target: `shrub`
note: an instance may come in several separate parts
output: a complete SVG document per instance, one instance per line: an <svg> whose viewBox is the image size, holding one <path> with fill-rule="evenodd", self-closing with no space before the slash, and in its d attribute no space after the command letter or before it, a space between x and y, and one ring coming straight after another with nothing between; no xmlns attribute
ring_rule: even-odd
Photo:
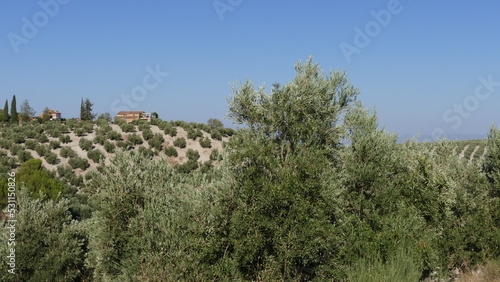
<svg viewBox="0 0 500 282"><path fill-rule="evenodd" d="M186 154L187 158L190 160L197 161L200 157L200 155L198 151L197 150L189 149L188 150Z"/></svg>
<svg viewBox="0 0 500 282"><path fill-rule="evenodd" d="M218 161L222 160L222 156L219 151L218 149L214 149L213 151L212 149L211 155L210 153L209 159L213 161Z"/></svg>
<svg viewBox="0 0 500 282"><path fill-rule="evenodd" d="M222 135L227 136L229 137L234 135L237 132L234 129L230 128L222 128L220 129L219 129Z"/></svg>
<svg viewBox="0 0 500 282"><path fill-rule="evenodd" d="M68 164L74 169L81 168L79 169L86 170L90 165L87 160L79 157L74 157L69 159Z"/></svg>
<svg viewBox="0 0 500 282"><path fill-rule="evenodd" d="M99 150L98 149L94 149L87 152L87 157L93 161L94 163L98 163L101 159L105 159L105 157L103 153Z"/></svg>
<svg viewBox="0 0 500 282"><path fill-rule="evenodd" d="M81 148L86 151L88 151L92 149L93 145L92 141L89 140L84 138L81 138L79 142L79 144L80 148Z"/></svg>
<svg viewBox="0 0 500 282"><path fill-rule="evenodd" d="M183 137L179 138L176 138L173 143L174 145L175 146L181 148L185 148L186 146L186 139Z"/></svg>
<svg viewBox="0 0 500 282"><path fill-rule="evenodd" d="M212 161L208 160L210 161L206 161L199 166L200 170L200 172L204 173L208 173L213 167Z"/></svg>
<svg viewBox="0 0 500 282"><path fill-rule="evenodd" d="M178 153L174 146L169 146L164 149L164 153L169 157L177 157L178 155Z"/></svg>
<svg viewBox="0 0 500 282"><path fill-rule="evenodd" d="M42 144L37 144L35 148L35 150L38 154L39 156L43 156L47 153L50 152L50 148L46 146L45 146Z"/></svg>
<svg viewBox="0 0 500 282"><path fill-rule="evenodd" d="M163 145L164 139L162 135L157 133L153 137L149 139L148 143L150 147L154 148L158 151L161 151Z"/></svg>
<svg viewBox="0 0 500 282"><path fill-rule="evenodd" d="M87 133L91 133L93 132L93 128L94 126L92 122L87 122L87 121L83 123L82 129Z"/></svg>
<svg viewBox="0 0 500 282"><path fill-rule="evenodd" d="M60 142L58 141L52 140L54 141L50 141L49 144L49 146L53 149L57 149L61 147L60 144Z"/></svg>
<svg viewBox="0 0 500 282"><path fill-rule="evenodd" d="M147 159L151 159L153 158L155 154L151 149L147 148L143 147L145 146L140 146L137 151L136 153L137 153L147 158Z"/></svg>
<svg viewBox="0 0 500 282"><path fill-rule="evenodd" d="M113 140L120 141L118 140L123 140L123 139L120 133L116 132L118 131L110 130L112 131L109 131L107 135L108 137L108 139Z"/></svg>
<svg viewBox="0 0 500 282"><path fill-rule="evenodd" d="M32 130L26 130L25 134L26 138L34 138L38 135L37 134L34 130L30 129Z"/></svg>
<svg viewBox="0 0 500 282"><path fill-rule="evenodd" d="M196 138L201 137L203 137L203 133L198 129L191 128L187 130L187 137L190 139L196 140Z"/></svg>
<svg viewBox="0 0 500 282"><path fill-rule="evenodd" d="M23 150L19 150L17 153L19 162L23 163L33 158L30 152Z"/></svg>
<svg viewBox="0 0 500 282"><path fill-rule="evenodd" d="M145 121L140 121L138 125L138 129L141 131L147 130L150 129L150 124Z"/></svg>
<svg viewBox="0 0 500 282"><path fill-rule="evenodd" d="M76 136L80 137L84 136L85 132L82 128L78 128L74 130Z"/></svg>
<svg viewBox="0 0 500 282"><path fill-rule="evenodd" d="M74 174L72 174L69 178L69 183L74 186L78 187L84 184L84 181L82 176L80 175L78 176Z"/></svg>
<svg viewBox="0 0 500 282"><path fill-rule="evenodd" d="M211 140L208 138L203 138L199 140L199 142L201 146L201 147L206 148L211 148Z"/></svg>
<svg viewBox="0 0 500 282"><path fill-rule="evenodd" d="M15 134L12 139L12 141L16 144L20 144L25 142L25 138L20 134Z"/></svg>
<svg viewBox="0 0 500 282"><path fill-rule="evenodd" d="M57 155L54 153L51 152L47 153L44 157L47 162L48 163L53 165L57 163L58 161Z"/></svg>
<svg viewBox="0 0 500 282"><path fill-rule="evenodd" d="M165 125L164 129L164 133L167 135L169 135L173 137L177 136L177 128L171 125L172 124L168 124L166 125Z"/></svg>
<svg viewBox="0 0 500 282"><path fill-rule="evenodd" d="M66 166L61 165L57 167L57 173L60 178L66 179L70 177L70 176L74 174L71 168L72 167Z"/></svg>
<svg viewBox="0 0 500 282"><path fill-rule="evenodd" d="M35 150L35 148L37 144L37 142L33 140L26 140L25 145L26 148L28 149Z"/></svg>
<svg viewBox="0 0 500 282"><path fill-rule="evenodd" d="M118 141L115 143L116 147L121 148L127 150L129 149L129 144L123 141Z"/></svg>
<svg viewBox="0 0 500 282"><path fill-rule="evenodd" d="M123 132L134 132L135 130L135 126L133 124L123 123L121 125L120 123L120 128L121 128Z"/></svg>
<svg viewBox="0 0 500 282"><path fill-rule="evenodd" d="M93 140L93 143L96 144L104 145L104 144L106 140L106 136L101 134L99 134L95 136Z"/></svg>
<svg viewBox="0 0 500 282"><path fill-rule="evenodd" d="M49 140L46 134L42 133L40 134L35 138L39 141L37 142L44 143L45 143L49 141Z"/></svg>
<svg viewBox="0 0 500 282"><path fill-rule="evenodd" d="M10 149L12 145L12 142L9 140L4 139L0 139L0 147L4 149Z"/></svg>
<svg viewBox="0 0 500 282"><path fill-rule="evenodd" d="M60 142L65 144L70 142L71 140L70 136L68 135L61 135L59 138L59 140Z"/></svg>
<svg viewBox="0 0 500 282"><path fill-rule="evenodd" d="M104 144L104 148L106 152L110 153L114 153L116 146L112 143L107 140L106 140Z"/></svg>
<svg viewBox="0 0 500 282"><path fill-rule="evenodd" d="M216 129L211 132L211 137L212 139L221 141L222 139L222 135L220 131L221 130Z"/></svg>
<svg viewBox="0 0 500 282"><path fill-rule="evenodd" d="M70 147L66 146L61 148L60 153L61 157L62 157L66 158L71 157L69 158L74 157L76 156L76 152Z"/></svg>
<svg viewBox="0 0 500 282"><path fill-rule="evenodd" d="M133 145L138 145L143 143L143 141L141 137L141 136L138 135L134 133L133 133L129 135L128 134L127 141L129 142Z"/></svg>
<svg viewBox="0 0 500 282"><path fill-rule="evenodd" d="M153 137L153 134L151 130L149 129L144 129L142 132L143 139L147 141L148 140Z"/></svg>
<svg viewBox="0 0 500 282"><path fill-rule="evenodd" d="M197 161L193 160L188 160L188 161L182 164L179 164L174 167L177 172L182 173L189 173L197 169L199 165Z"/></svg>

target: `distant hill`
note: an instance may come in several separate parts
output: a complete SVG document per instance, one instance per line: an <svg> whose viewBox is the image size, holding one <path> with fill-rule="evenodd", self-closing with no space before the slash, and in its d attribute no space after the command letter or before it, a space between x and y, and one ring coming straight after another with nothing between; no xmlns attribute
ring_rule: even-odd
<svg viewBox="0 0 500 282"><path fill-rule="evenodd" d="M157 120L152 124L143 122L132 124L122 122L115 124L103 121L95 122L78 122L74 120L69 120L64 123L57 121L50 121L44 124L28 123L20 126L4 125L0 126L0 154L6 157L2 162L2 168L9 170L8 166L13 166L12 170L25 160L32 158L40 159L45 168L55 173L62 179L76 183L81 182L74 178L86 179L89 171L94 171L100 165L106 165L114 155L116 150L121 148L132 153L141 153L152 159L162 159L181 172L187 172L198 169L208 169L217 164L222 158L223 145L235 131L229 128L212 128L205 124Z"/></svg>
<svg viewBox="0 0 500 282"><path fill-rule="evenodd" d="M487 135L477 134L448 134L447 136L446 134L446 139L452 141L461 141L470 140L485 139ZM404 141L409 139L413 140L415 136L419 136L418 137L416 141L421 142L433 142L438 141L435 137L429 134L415 135L405 134L403 134L399 136L398 141L400 143L404 142Z"/></svg>

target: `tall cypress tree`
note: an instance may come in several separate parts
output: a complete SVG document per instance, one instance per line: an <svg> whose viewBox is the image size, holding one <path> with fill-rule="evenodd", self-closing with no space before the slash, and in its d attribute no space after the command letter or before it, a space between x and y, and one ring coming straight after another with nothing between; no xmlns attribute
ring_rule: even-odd
<svg viewBox="0 0 500 282"><path fill-rule="evenodd" d="M3 122L8 122L9 120L8 105L8 98L5 103L4 109L3 112Z"/></svg>
<svg viewBox="0 0 500 282"><path fill-rule="evenodd" d="M81 100L80 113L80 120L85 120L85 110L83 96Z"/></svg>
<svg viewBox="0 0 500 282"><path fill-rule="evenodd" d="M92 120L94 119L96 115L92 112L93 102L92 104L88 98L87 97L84 101L83 97L81 101L80 118L82 120Z"/></svg>
<svg viewBox="0 0 500 282"><path fill-rule="evenodd" d="M13 97L11 104L11 117L10 121L15 124L18 124L19 122L19 120L17 110L16 101L16 97L14 94Z"/></svg>

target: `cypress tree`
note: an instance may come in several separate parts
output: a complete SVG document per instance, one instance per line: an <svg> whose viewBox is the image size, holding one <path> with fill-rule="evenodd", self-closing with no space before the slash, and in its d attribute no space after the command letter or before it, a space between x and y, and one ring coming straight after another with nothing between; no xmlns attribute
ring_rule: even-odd
<svg viewBox="0 0 500 282"><path fill-rule="evenodd" d="M5 103L4 109L3 112L3 120L4 122L8 122L9 121L8 106L8 98Z"/></svg>
<svg viewBox="0 0 500 282"><path fill-rule="evenodd" d="M16 97L14 94L13 97L11 104L11 117L10 121L15 124L18 124L19 122L19 120L17 110L16 101Z"/></svg>
<svg viewBox="0 0 500 282"><path fill-rule="evenodd" d="M83 98L83 96L81 100L80 113L80 120L85 120L85 111Z"/></svg>

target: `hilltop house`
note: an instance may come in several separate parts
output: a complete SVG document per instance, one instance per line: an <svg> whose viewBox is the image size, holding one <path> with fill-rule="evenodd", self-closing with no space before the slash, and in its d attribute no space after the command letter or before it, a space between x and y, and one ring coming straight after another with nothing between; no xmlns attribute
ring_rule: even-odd
<svg viewBox="0 0 500 282"><path fill-rule="evenodd" d="M121 119L127 121L125 122L129 123L136 120L145 120L149 122L154 118L151 114L152 113L147 113L143 111L121 111L117 113L117 114L114 118L115 123L117 119Z"/></svg>
<svg viewBox="0 0 500 282"><path fill-rule="evenodd" d="M49 110L39 115L40 119L41 117L42 119L44 114L48 114L49 118L49 120L61 120L61 113L57 111L49 109Z"/></svg>

